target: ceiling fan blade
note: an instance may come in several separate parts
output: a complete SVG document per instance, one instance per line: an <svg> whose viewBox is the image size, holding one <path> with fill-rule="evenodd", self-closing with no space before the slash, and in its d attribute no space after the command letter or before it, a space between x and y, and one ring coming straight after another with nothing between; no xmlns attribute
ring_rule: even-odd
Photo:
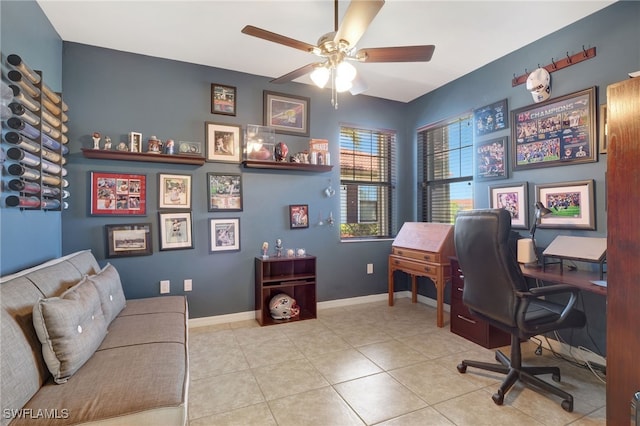
<svg viewBox="0 0 640 426"><path fill-rule="evenodd" d="M434 45L424 45L420 46L385 47L381 48L364 48L359 50L356 54L356 58L363 62L426 62L431 60L435 47Z"/></svg>
<svg viewBox="0 0 640 426"><path fill-rule="evenodd" d="M347 41L350 46L355 46L384 4L384 0L352 0L343 17L342 22L335 35L334 40L337 44L341 40Z"/></svg>
<svg viewBox="0 0 640 426"><path fill-rule="evenodd" d="M322 63L311 63L304 66L286 74L270 81L272 83L279 84L289 82L294 80L312 71L316 66Z"/></svg>
<svg viewBox="0 0 640 426"><path fill-rule="evenodd" d="M297 40L263 29L250 25L246 25L241 31L242 33L276 43L297 49L307 52L312 52L316 49L316 46Z"/></svg>
<svg viewBox="0 0 640 426"><path fill-rule="evenodd" d="M356 95L364 92L368 89L368 85L366 81L359 75L358 73L352 83L352 87L348 90L352 95Z"/></svg>

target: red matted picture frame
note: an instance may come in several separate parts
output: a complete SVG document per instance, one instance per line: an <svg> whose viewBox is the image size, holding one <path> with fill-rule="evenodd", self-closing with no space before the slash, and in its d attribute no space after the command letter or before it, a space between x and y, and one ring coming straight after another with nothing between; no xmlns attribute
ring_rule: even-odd
<svg viewBox="0 0 640 426"><path fill-rule="evenodd" d="M121 216L146 216L146 175L140 174L128 174L96 172L91 172L90 177L91 198L90 199L90 215Z"/></svg>

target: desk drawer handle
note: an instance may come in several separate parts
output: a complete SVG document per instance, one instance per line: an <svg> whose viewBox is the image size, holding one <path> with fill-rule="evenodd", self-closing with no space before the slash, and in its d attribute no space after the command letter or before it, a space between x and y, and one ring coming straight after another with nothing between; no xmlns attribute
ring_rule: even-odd
<svg viewBox="0 0 640 426"><path fill-rule="evenodd" d="M398 260L394 260L394 264L397 265L401 264L400 263L400 261Z"/></svg>
<svg viewBox="0 0 640 426"><path fill-rule="evenodd" d="M463 288L459 287L457 287L457 289L459 292L463 292Z"/></svg>
<svg viewBox="0 0 640 426"><path fill-rule="evenodd" d="M457 315L458 318L472 324L476 324L477 323L476 321L472 320L460 315Z"/></svg>

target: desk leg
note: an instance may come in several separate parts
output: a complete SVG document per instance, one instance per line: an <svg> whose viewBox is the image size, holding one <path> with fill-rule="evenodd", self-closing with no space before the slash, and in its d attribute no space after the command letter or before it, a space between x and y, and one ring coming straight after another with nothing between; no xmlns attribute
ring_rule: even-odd
<svg viewBox="0 0 640 426"><path fill-rule="evenodd" d="M438 279L438 281L434 282L436 286L437 298L437 327L444 327L443 311L444 289L444 279Z"/></svg>
<svg viewBox="0 0 640 426"><path fill-rule="evenodd" d="M412 297L412 303L417 303L417 280L416 275L411 274Z"/></svg>
<svg viewBox="0 0 640 426"><path fill-rule="evenodd" d="M393 307L394 303L394 270L391 263L392 263L390 259L389 261L388 268L388 305Z"/></svg>

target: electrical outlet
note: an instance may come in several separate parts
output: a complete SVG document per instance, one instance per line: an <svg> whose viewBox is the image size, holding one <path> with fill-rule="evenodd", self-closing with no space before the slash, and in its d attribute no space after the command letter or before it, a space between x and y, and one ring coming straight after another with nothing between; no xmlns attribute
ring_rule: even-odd
<svg viewBox="0 0 640 426"><path fill-rule="evenodd" d="M369 263L368 265L367 263L367 274L373 274L374 270L373 265L373 263Z"/></svg>
<svg viewBox="0 0 640 426"><path fill-rule="evenodd" d="M164 280L160 281L160 292L161 294L165 294L170 293L170 281L168 280Z"/></svg>
<svg viewBox="0 0 640 426"><path fill-rule="evenodd" d="M184 291L192 291L192 279L185 279L184 282Z"/></svg>

